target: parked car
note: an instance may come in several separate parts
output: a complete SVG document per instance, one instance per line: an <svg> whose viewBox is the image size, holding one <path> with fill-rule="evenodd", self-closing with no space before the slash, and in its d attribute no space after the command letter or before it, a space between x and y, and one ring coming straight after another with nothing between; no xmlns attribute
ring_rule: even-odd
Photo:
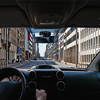
<svg viewBox="0 0 100 100"><path fill-rule="evenodd" d="M36 56L35 58L34 56L34 60L37 60Z"/></svg>

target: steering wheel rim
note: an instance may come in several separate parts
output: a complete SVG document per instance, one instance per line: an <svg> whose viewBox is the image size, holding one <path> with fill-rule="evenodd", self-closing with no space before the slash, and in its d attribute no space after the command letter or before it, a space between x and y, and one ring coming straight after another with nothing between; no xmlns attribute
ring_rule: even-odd
<svg viewBox="0 0 100 100"><path fill-rule="evenodd" d="M21 89L22 87L21 92L19 99L17 100L21 100L23 97L25 93L26 87L26 81L24 76L22 72L15 68L11 67L4 67L6 68L1 68L0 70L0 74L5 73L3 72L8 72L9 73L10 72L14 73L14 72L20 76L21 80ZM10 73L10 74L11 74L12 73Z"/></svg>

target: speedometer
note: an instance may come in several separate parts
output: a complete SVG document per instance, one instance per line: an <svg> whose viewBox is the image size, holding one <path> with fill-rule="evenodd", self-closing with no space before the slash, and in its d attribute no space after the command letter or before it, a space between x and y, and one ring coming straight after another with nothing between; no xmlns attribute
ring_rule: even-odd
<svg viewBox="0 0 100 100"><path fill-rule="evenodd" d="M21 78L19 76L13 75L15 76L10 76L9 79L11 81L21 81Z"/></svg>

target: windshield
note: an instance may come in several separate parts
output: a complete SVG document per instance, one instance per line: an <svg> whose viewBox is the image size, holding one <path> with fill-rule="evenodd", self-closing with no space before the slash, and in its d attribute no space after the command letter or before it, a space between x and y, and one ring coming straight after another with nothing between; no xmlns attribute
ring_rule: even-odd
<svg viewBox="0 0 100 100"><path fill-rule="evenodd" d="M52 65L62 68L82 68L80 69L87 68L87 67L99 51L100 41L100 28L85 28L63 27L65 28L57 29L43 29L25 28L0 28L0 67L13 67L27 69L31 69L32 65L33 66L44 64ZM46 36L40 34L41 31L49 31L50 35L48 37L57 37L57 41L56 42L52 42L51 40L50 44L48 41L44 41L44 40L45 38L42 37L46 37L48 40L47 36ZM45 42L43 43L36 43L35 39L40 36L43 39L40 41L43 41ZM26 64L27 66L24 65Z"/></svg>

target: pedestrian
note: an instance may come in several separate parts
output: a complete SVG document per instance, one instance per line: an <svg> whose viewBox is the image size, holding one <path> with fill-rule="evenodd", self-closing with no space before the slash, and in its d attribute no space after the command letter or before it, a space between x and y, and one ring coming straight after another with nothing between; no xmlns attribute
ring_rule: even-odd
<svg viewBox="0 0 100 100"><path fill-rule="evenodd" d="M15 57L14 59L14 65L15 63Z"/></svg>
<svg viewBox="0 0 100 100"><path fill-rule="evenodd" d="M12 65L13 63L13 58L12 60Z"/></svg>

